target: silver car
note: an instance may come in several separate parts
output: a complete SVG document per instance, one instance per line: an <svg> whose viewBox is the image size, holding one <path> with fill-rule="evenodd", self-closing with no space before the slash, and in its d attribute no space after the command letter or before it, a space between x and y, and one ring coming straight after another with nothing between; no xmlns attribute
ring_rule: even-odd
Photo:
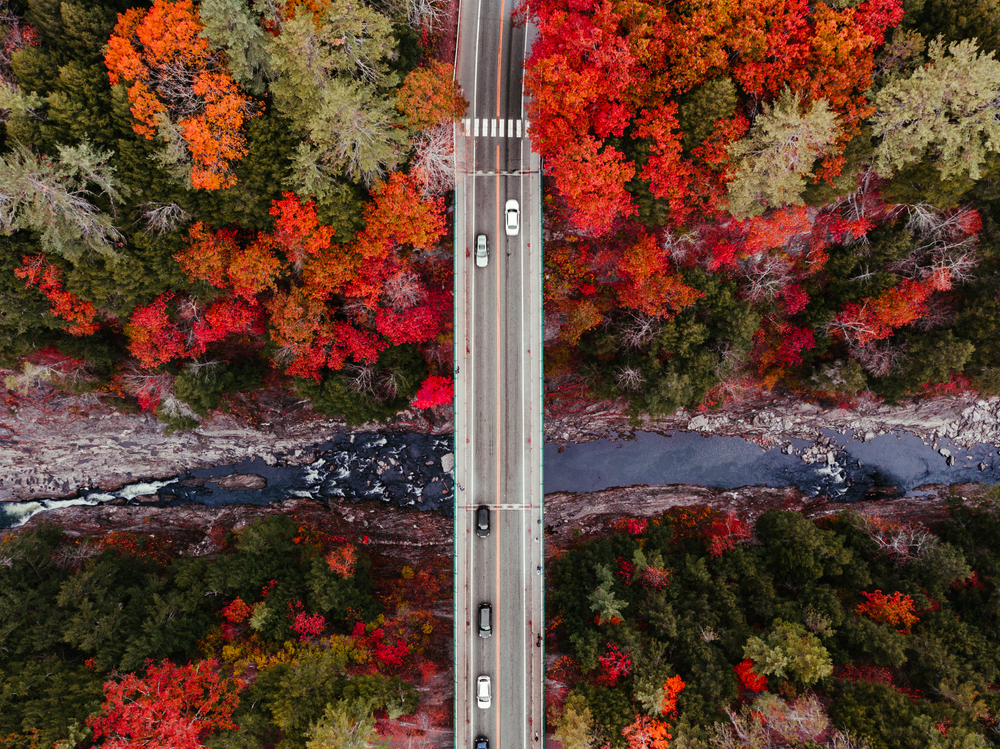
<svg viewBox="0 0 1000 749"><path fill-rule="evenodd" d="M489 676L483 675L478 677L477 682L477 704L479 708L488 709L491 705L491 681Z"/></svg>
<svg viewBox="0 0 1000 749"><path fill-rule="evenodd" d="M519 205L517 200L510 199L506 201L505 208L505 228L507 236L517 236L519 229Z"/></svg>
<svg viewBox="0 0 1000 749"><path fill-rule="evenodd" d="M487 267L489 257L488 242L486 234L479 234L476 239L475 262L477 267Z"/></svg>

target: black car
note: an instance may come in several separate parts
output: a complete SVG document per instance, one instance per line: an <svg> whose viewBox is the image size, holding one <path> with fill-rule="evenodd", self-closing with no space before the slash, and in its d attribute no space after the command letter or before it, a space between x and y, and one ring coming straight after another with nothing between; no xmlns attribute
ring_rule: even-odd
<svg viewBox="0 0 1000 749"><path fill-rule="evenodd" d="M487 638L491 637L492 631L492 607L490 603L480 603L478 610L479 619L478 626L479 636L483 638Z"/></svg>
<svg viewBox="0 0 1000 749"><path fill-rule="evenodd" d="M482 736L475 737L474 749L489 749L489 743L487 738Z"/></svg>
<svg viewBox="0 0 1000 749"><path fill-rule="evenodd" d="M477 508L476 515L476 532L479 537L485 537L489 536L490 530L490 510L488 506L482 505Z"/></svg>

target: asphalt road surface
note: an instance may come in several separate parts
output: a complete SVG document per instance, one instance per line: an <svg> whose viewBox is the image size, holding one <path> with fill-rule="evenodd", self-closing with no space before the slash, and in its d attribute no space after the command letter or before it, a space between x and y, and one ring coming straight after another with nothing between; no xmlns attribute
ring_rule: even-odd
<svg viewBox="0 0 1000 749"><path fill-rule="evenodd" d="M471 107L456 127L455 275L456 415L455 678L456 746L473 747L476 736L486 736L492 749L526 749L543 746L543 711L542 494L542 317L541 195L538 157L530 149L522 86L523 61L532 39L532 29L511 25L512 0L462 0L455 74ZM504 224L504 204L512 198L520 204L520 227L516 236L507 236ZM491 637L479 637L477 614L479 603L491 603L494 612ZM475 510L480 504L491 507L490 535L482 539L475 533ZM490 708L478 707L475 692L477 677L490 676L492 697ZM475 237L486 234L490 251L487 267L475 267Z"/></svg>

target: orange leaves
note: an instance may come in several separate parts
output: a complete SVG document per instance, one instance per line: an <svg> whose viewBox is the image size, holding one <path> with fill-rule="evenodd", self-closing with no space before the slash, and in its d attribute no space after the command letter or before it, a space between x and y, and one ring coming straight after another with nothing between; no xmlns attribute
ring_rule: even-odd
<svg viewBox="0 0 1000 749"><path fill-rule="evenodd" d="M160 116L166 116L176 127L185 141L192 160L191 179L194 187L211 190L231 187L236 180L232 170L235 163L248 153L242 129L246 119L257 115L256 104L241 92L219 55L211 50L206 39L201 36L202 24L190 0L157 0L149 10L134 8L120 15L105 56L111 84L127 81L135 132L152 140L158 131Z"/></svg>
<svg viewBox="0 0 1000 749"><path fill-rule="evenodd" d="M212 232L203 222L197 222L190 226L186 248L173 256L181 268L191 279L207 281L216 288L223 288L228 284L227 271L233 256L238 250L235 231L223 230Z"/></svg>
<svg viewBox="0 0 1000 749"><path fill-rule="evenodd" d="M670 314L697 301L703 293L685 284L679 275L671 270L668 252L659 246L654 236L643 232L637 242L623 253L618 268L620 280L616 287L620 305L639 310L650 316L662 316Z"/></svg>
<svg viewBox="0 0 1000 749"><path fill-rule="evenodd" d="M247 248L235 254L228 268L228 277L234 293L247 299L252 298L264 291L275 289L275 279L284 266L273 251L276 243L272 237L260 234Z"/></svg>
<svg viewBox="0 0 1000 749"><path fill-rule="evenodd" d="M344 543L334 548L324 557L330 570L335 573L346 579L353 576L357 559L357 547L349 543Z"/></svg>
<svg viewBox="0 0 1000 749"><path fill-rule="evenodd" d="M661 702L659 708L660 714L667 717L672 716L677 714L677 700L680 693L685 687L685 684L680 676L675 675L668 678L663 687L663 693Z"/></svg>
<svg viewBox="0 0 1000 749"><path fill-rule="evenodd" d="M275 280L283 265L273 251L277 241L268 235L260 234L246 249L241 249L234 231L225 229L212 233L202 222L196 222L189 231L187 246L173 257L191 279L207 281L217 288L231 287L236 294L248 299L266 290L275 288Z"/></svg>
<svg viewBox="0 0 1000 749"><path fill-rule="evenodd" d="M876 297L845 305L832 324L833 329L838 331L854 345L862 346L873 341L888 338L894 329L913 322L927 314L927 300L934 291L950 287L951 274L945 269L937 269L929 278L922 280L905 279Z"/></svg>
<svg viewBox="0 0 1000 749"><path fill-rule="evenodd" d="M641 715L631 724L622 729L622 736L626 739L629 749L668 749L672 735L668 733L669 727L665 722L647 716Z"/></svg>
<svg viewBox="0 0 1000 749"><path fill-rule="evenodd" d="M454 80L454 66L450 63L433 60L428 63L411 71L407 76L397 94L396 108L404 115L411 127L418 129L425 129L441 123L456 120L464 115L469 105L462 95L460 88Z"/></svg>
<svg viewBox="0 0 1000 749"><path fill-rule="evenodd" d="M880 589L870 593L862 591L862 595L866 598L866 602L858 605L855 613L865 615L877 622L884 623L896 628L902 633L909 633L910 629L919 620L914 612L915 608L914 603L910 597L897 591L890 596L884 595Z"/></svg>

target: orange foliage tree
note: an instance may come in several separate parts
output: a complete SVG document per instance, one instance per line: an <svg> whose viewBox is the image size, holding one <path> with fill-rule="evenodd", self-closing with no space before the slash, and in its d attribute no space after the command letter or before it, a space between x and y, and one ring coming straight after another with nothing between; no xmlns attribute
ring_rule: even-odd
<svg viewBox="0 0 1000 749"><path fill-rule="evenodd" d="M258 113L257 104L241 91L227 68L222 54L211 49L207 40L201 36L202 24L191 0L155 0L151 8L134 8L120 15L105 56L111 85L127 82L135 132L151 140L167 121L183 138L192 160L191 180L194 187L211 190L229 187L236 183L233 165L247 154L247 148L243 128L245 121Z"/></svg>
<svg viewBox="0 0 1000 749"><path fill-rule="evenodd" d="M694 303L704 294L687 285L671 266L668 252L661 247L653 236L643 231L635 244L623 252L618 267L620 280L616 285L619 303L623 307L637 309L650 316L665 316Z"/></svg>
<svg viewBox="0 0 1000 749"><path fill-rule="evenodd" d="M409 72L397 94L396 108L402 113L411 127L419 129L426 129L438 124L463 117L469 106L454 78L454 66L450 63L433 60Z"/></svg>
<svg viewBox="0 0 1000 749"><path fill-rule="evenodd" d="M637 716L634 722L622 729L622 735L626 740L630 749L668 749L672 735L668 731L670 726L662 721L644 715Z"/></svg>
<svg viewBox="0 0 1000 749"><path fill-rule="evenodd" d="M890 337L894 329L913 322L927 314L927 301L935 290L943 290L950 287L950 272L938 271L923 280L905 279L876 297L864 299L859 302L847 304L835 318L831 327L852 343L859 346Z"/></svg>
<svg viewBox="0 0 1000 749"><path fill-rule="evenodd" d="M919 620L914 612L915 608L914 603L910 597L897 591L888 597L880 589L870 593L861 591L867 601L858 605L856 609L856 613L868 616L876 622L885 623L897 628L901 632L909 633L910 629Z"/></svg>

